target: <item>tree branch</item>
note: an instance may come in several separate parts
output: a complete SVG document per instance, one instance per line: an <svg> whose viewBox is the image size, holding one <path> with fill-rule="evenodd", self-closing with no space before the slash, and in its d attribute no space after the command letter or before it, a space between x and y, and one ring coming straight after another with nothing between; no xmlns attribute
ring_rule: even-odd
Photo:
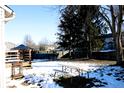
<svg viewBox="0 0 124 93"><path fill-rule="evenodd" d="M110 12L110 9L100 6L102 7L100 8L106 10Z"/></svg>
<svg viewBox="0 0 124 93"><path fill-rule="evenodd" d="M110 21L102 14L104 13L99 12L101 16L102 16L109 26L112 32L112 27Z"/></svg>

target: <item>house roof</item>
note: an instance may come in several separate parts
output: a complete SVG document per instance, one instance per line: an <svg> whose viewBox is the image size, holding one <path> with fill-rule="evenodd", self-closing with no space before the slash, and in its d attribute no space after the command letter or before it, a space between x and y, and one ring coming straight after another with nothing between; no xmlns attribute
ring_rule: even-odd
<svg viewBox="0 0 124 93"><path fill-rule="evenodd" d="M28 50L33 49L29 47L22 44L18 46L11 49L12 50Z"/></svg>
<svg viewBox="0 0 124 93"><path fill-rule="evenodd" d="M6 5L0 5L0 8L4 9L5 12L4 17L5 17L4 21L7 22L10 20L14 19L15 18L15 14L13 10L9 7Z"/></svg>
<svg viewBox="0 0 124 93"><path fill-rule="evenodd" d="M4 6L5 12L5 18L12 17L14 12L11 8L6 5Z"/></svg>

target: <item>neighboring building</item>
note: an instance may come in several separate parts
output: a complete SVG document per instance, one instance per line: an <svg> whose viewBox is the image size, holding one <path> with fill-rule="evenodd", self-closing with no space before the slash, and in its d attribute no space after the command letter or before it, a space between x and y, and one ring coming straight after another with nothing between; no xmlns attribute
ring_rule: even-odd
<svg viewBox="0 0 124 93"><path fill-rule="evenodd" d="M102 50L115 50L113 38L112 34L105 34L107 35L103 35L102 38L104 38L104 44ZM122 32L122 37L121 42L122 40L122 45L124 48L124 32Z"/></svg>
<svg viewBox="0 0 124 93"><path fill-rule="evenodd" d="M55 46L53 45L47 45L45 50L46 52L50 52L55 50Z"/></svg>
<svg viewBox="0 0 124 93"><path fill-rule="evenodd" d="M8 51L17 46L16 45L16 44L9 42L5 42L5 50Z"/></svg>
<svg viewBox="0 0 124 93"><path fill-rule="evenodd" d="M112 34L105 34L107 35L103 35L102 38L104 39L104 43L102 49L99 51L106 51L111 50L115 50L114 45Z"/></svg>
<svg viewBox="0 0 124 93"><path fill-rule="evenodd" d="M100 36L104 39L104 43L102 49L101 49L98 51L96 51L92 52L92 57L98 59L105 59L109 60L107 59L112 60L116 60L116 55L115 50L116 52L115 48L112 34L107 34L102 36ZM122 45L124 48L124 32L122 32L122 37L121 42L122 40Z"/></svg>

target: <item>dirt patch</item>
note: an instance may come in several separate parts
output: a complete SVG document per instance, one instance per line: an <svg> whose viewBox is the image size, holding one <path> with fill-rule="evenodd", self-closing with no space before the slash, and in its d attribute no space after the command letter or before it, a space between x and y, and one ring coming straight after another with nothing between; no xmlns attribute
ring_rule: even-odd
<svg viewBox="0 0 124 93"><path fill-rule="evenodd" d="M73 59L63 58L61 59L56 60L59 61L63 61L61 62L67 61L65 62L70 62L83 63L88 63L100 65L115 65L116 63L116 61L107 60L103 60L89 59L81 59L83 58L77 59Z"/></svg>

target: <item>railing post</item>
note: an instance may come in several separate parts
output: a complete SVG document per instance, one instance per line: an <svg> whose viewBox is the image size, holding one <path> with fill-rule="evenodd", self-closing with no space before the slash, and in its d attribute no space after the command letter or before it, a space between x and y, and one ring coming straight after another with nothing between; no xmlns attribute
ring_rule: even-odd
<svg viewBox="0 0 124 93"><path fill-rule="evenodd" d="M6 83L5 80L5 47L4 34L4 23L5 25L4 19L4 15L5 13L3 8L1 6L0 9L0 86L1 88L5 88L6 87L5 84Z"/></svg>

